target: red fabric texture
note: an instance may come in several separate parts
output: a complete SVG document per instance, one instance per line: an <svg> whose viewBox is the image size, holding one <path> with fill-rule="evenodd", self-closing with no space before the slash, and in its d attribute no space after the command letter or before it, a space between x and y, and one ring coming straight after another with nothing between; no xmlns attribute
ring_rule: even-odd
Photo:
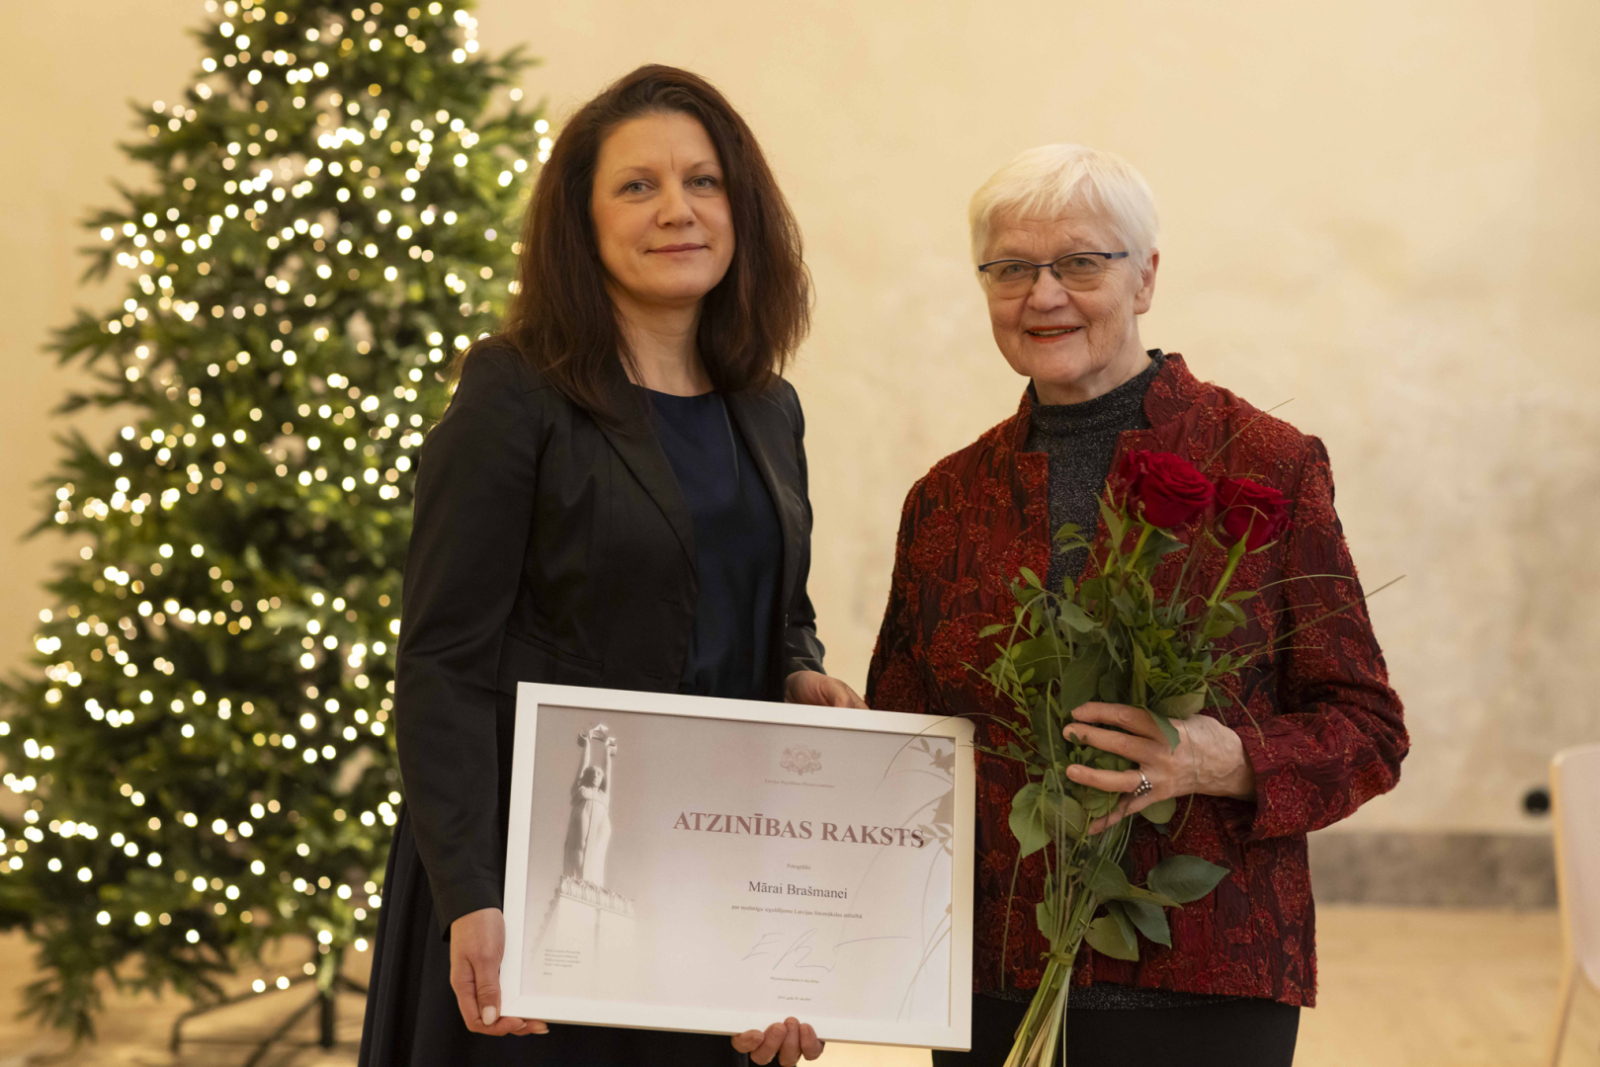
<svg viewBox="0 0 1600 1067"><path fill-rule="evenodd" d="M1261 997L1307 1007L1315 1003L1314 915L1305 834L1334 823L1395 785L1410 740L1364 605L1315 621L1362 596L1338 518L1327 452L1320 441L1191 374L1181 356L1170 355L1143 402L1151 429L1121 434L1112 468L1132 449L1170 451L1188 459L1212 479L1247 475L1281 491L1290 502L1292 526L1285 540L1242 561L1234 588L1270 588L1244 605L1250 623L1231 638L1241 645L1272 644L1232 686L1232 706L1208 711L1240 734L1257 781L1255 802L1209 797L1180 800L1170 840L1140 820L1130 849L1139 879L1168 854L1197 854L1232 871L1208 897L1171 912L1172 948L1141 940L1138 963L1113 960L1083 946L1073 978L1187 992ZM976 717L980 743L1004 745L1004 731L980 716L1016 714L967 665L982 668L997 654L992 640L976 636L986 624L1011 620L1010 582L1023 566L1045 575L1050 549L1047 455L1021 451L1029 431L1026 397L1017 414L934 466L910 491L904 506L889 601L869 673L866 698L873 709ZM1034 905L1042 896L1044 866L1038 854L1021 863L1005 928L1017 846L1007 824L1011 798L1027 779L1017 763L978 754L974 987L978 992L1038 986L1046 944L1035 928ZM1206 544L1195 562L1194 588L1211 589L1226 563L1223 550ZM1178 579L1180 553L1156 572L1156 589L1165 595ZM1174 532L1194 546L1208 511ZM1107 537L1101 523L1090 567Z"/></svg>

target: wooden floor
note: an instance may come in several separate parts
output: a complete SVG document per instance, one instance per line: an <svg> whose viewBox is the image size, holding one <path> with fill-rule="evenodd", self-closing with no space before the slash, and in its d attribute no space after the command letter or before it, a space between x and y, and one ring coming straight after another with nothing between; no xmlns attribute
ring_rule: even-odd
<svg viewBox="0 0 1600 1067"><path fill-rule="evenodd" d="M1320 909L1321 1007L1303 1013L1297 1067L1533 1067L1544 1064L1551 1027L1559 961L1558 925L1554 913L1332 907ZM31 971L29 954L20 936L0 936L0 1067L39 1063L72 1067L221 1067L243 1063L250 1046L191 1044L176 1058L166 1048L173 1019L186 1007L180 1000L109 995L98 1042L73 1051L67 1042L13 1018ZM257 1002L229 1009L192 1024L195 1037L260 1038L304 999L300 986ZM350 1067L360 1027L361 999L347 996L342 1003L340 1035L348 1044L332 1051L287 1049L268 1056L262 1067ZM1600 1065L1600 994L1582 993L1563 1067ZM926 1067L927 1052L835 1044L818 1063L830 1067ZM305 956L285 951L285 966L268 971L274 978ZM309 1022L294 1033L302 1040L313 1036Z"/></svg>

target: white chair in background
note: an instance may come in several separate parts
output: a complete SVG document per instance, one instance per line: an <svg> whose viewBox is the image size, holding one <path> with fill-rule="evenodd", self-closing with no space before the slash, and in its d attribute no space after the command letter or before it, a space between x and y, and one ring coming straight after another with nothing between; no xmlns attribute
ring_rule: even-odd
<svg viewBox="0 0 1600 1067"><path fill-rule="evenodd" d="M1563 969L1549 1067L1558 1067L1577 986L1586 982L1593 991L1600 991L1600 743L1563 750L1554 757L1551 768L1551 791L1556 865L1564 946Z"/></svg>

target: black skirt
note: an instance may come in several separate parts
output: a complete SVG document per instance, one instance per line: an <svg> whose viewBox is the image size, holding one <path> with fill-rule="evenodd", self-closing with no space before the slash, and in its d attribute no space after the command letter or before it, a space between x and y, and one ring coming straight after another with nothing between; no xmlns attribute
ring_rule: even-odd
<svg viewBox="0 0 1600 1067"><path fill-rule="evenodd" d="M733 1050L728 1036L551 1024L549 1034L499 1037L475 1034L465 1027L449 979L449 944L440 934L428 883L403 807L389 855L359 1058L360 1067L682 1067L747 1067L748 1057Z"/></svg>
<svg viewBox="0 0 1600 1067"><path fill-rule="evenodd" d="M1123 1009L1072 1009L1069 1002L1067 1026L1067 1064L1100 1067L1148 1067L1171 1064L1187 1067L1292 1067L1300 1008L1263 999L1244 998L1186 1007ZM975 994L972 1011L972 1049L968 1053L933 1051L933 1067L1002 1067L1029 1005Z"/></svg>

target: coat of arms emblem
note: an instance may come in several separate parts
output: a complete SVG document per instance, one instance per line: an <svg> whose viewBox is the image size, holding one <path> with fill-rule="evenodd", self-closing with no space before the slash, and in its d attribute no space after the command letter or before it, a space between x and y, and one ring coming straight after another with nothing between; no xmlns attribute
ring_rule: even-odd
<svg viewBox="0 0 1600 1067"><path fill-rule="evenodd" d="M784 750L780 767L800 776L822 770L820 751L806 746L792 746Z"/></svg>

